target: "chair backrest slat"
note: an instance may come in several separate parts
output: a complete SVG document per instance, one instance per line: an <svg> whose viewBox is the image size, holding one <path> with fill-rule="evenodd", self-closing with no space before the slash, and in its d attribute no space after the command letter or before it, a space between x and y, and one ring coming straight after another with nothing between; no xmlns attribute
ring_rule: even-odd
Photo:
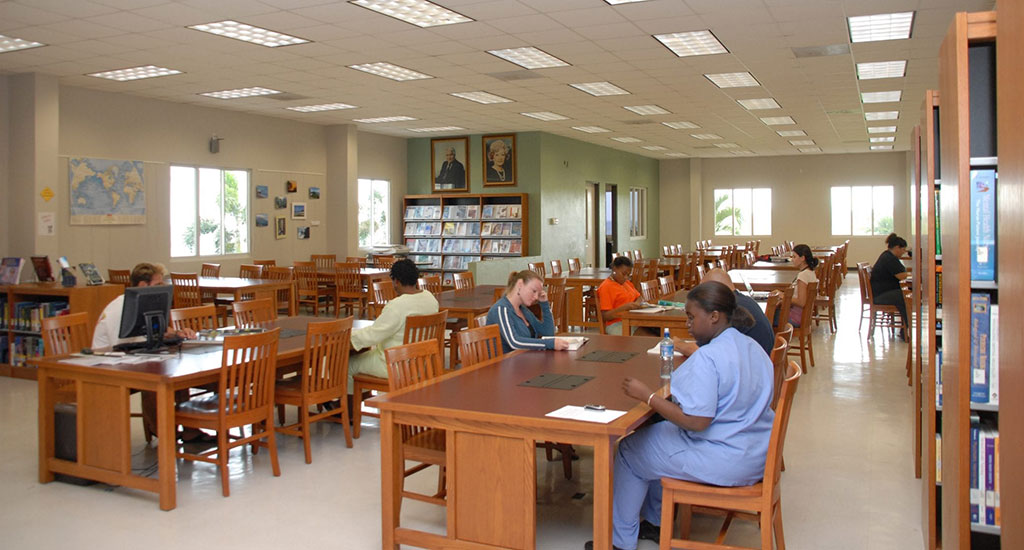
<svg viewBox="0 0 1024 550"><path fill-rule="evenodd" d="M783 452L793 400L802 371L796 361L791 361L780 389L766 459L764 478L764 494L772 495L776 485L780 481L782 465Z"/></svg>
<svg viewBox="0 0 1024 550"><path fill-rule="evenodd" d="M581 267L581 262L579 258L569 258L567 261L569 272L576 272L580 271Z"/></svg>
<svg viewBox="0 0 1024 550"><path fill-rule="evenodd" d="M457 334L459 353L463 368L469 367L503 355L500 337L500 331L497 325L488 325L470 329L462 330Z"/></svg>
<svg viewBox="0 0 1024 550"><path fill-rule="evenodd" d="M269 298L261 298L247 301L233 302L232 307L235 324L237 328L263 326L276 320L277 316L277 311L273 299Z"/></svg>
<svg viewBox="0 0 1024 550"><path fill-rule="evenodd" d="M421 315L410 315L406 317L405 328L403 342L407 344L410 343L432 340L436 340L439 351L443 356L445 330L445 326L448 314L446 309L435 314Z"/></svg>
<svg viewBox="0 0 1024 550"><path fill-rule="evenodd" d="M388 371L388 382L390 391L395 391L408 386L435 378L443 373L443 357L438 348L432 342L423 341L410 343L385 349L385 360ZM400 426L403 442L416 434L425 431L425 427L404 424Z"/></svg>
<svg viewBox="0 0 1024 550"><path fill-rule="evenodd" d="M194 273L171 273L171 280L173 287L173 302L175 308L194 307L202 305L202 296L199 289L198 274Z"/></svg>
<svg viewBox="0 0 1024 550"><path fill-rule="evenodd" d="M122 284L127 287L131 285L130 278L131 270L108 269L108 282L114 284Z"/></svg>
<svg viewBox="0 0 1024 550"><path fill-rule="evenodd" d="M311 260L315 265L317 270L329 270L334 268L334 265L337 261L336 254L311 254Z"/></svg>
<svg viewBox="0 0 1024 550"><path fill-rule="evenodd" d="M61 315L53 317L47 317L42 320L42 334L44 342L44 356L64 355L78 352L84 348L90 347L91 340L88 328L88 313L83 312L66 315Z"/></svg>
<svg viewBox="0 0 1024 550"><path fill-rule="evenodd" d="M475 283L473 273L469 271L454 273L453 276L453 281L456 290L470 289L475 287Z"/></svg>
<svg viewBox="0 0 1024 550"><path fill-rule="evenodd" d="M273 404L274 382L276 368L278 340L280 329L276 328L266 332L225 337L218 392L220 400L219 414L223 416L233 416L256 413L260 414Z"/></svg>
<svg viewBox="0 0 1024 550"><path fill-rule="evenodd" d="M175 330L181 330L188 329L198 332L202 330L212 330L218 327L216 316L216 307L210 304L185 308L175 308L170 311L170 326Z"/></svg>
<svg viewBox="0 0 1024 550"><path fill-rule="evenodd" d="M339 395L347 394L348 363L350 347L350 339L353 321L352 316L341 319L323 322L310 322L307 327L302 373L302 390L303 394L325 392L340 389Z"/></svg>
<svg viewBox="0 0 1024 550"><path fill-rule="evenodd" d="M441 277L437 275L433 275L431 276L426 276L418 278L418 287L423 290L432 293L436 298L442 291Z"/></svg>

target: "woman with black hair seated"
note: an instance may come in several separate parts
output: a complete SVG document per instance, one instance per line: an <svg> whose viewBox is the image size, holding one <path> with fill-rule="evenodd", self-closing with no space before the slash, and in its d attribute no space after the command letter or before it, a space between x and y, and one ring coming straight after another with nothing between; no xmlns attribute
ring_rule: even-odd
<svg viewBox="0 0 1024 550"><path fill-rule="evenodd" d="M792 297L788 322L795 327L800 327L804 307L813 307L816 296L809 294L807 287L810 283L818 283L815 270L819 262L808 245L800 244L793 247L791 261L799 269L795 283L797 288ZM779 321L782 325L786 321Z"/></svg>
<svg viewBox="0 0 1024 550"><path fill-rule="evenodd" d="M892 305L897 308L901 316L904 327L908 326L908 319L905 300L900 281L906 279L909 275L900 259L907 251L907 242L896 234L892 233L886 239L887 249L881 254L872 268L870 279L874 305ZM906 340L905 331L901 331L901 337Z"/></svg>

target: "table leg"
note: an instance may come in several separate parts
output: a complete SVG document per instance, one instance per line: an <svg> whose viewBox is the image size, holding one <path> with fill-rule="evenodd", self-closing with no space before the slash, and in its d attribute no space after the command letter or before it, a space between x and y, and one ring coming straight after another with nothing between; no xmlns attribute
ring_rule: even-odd
<svg viewBox="0 0 1024 550"><path fill-rule="evenodd" d="M632 335L632 328L629 319L623 318L621 321L621 334L624 336L628 336Z"/></svg>
<svg viewBox="0 0 1024 550"><path fill-rule="evenodd" d="M612 550L612 523L614 444L614 438L599 438L594 447L594 471L593 538L595 550Z"/></svg>
<svg viewBox="0 0 1024 550"><path fill-rule="evenodd" d="M161 384L157 390L157 406L158 470L160 505L161 510L173 510L176 506L176 460L177 438L176 434L174 393L168 384Z"/></svg>
<svg viewBox="0 0 1024 550"><path fill-rule="evenodd" d="M403 471L403 462L401 458L401 446L396 428L393 422L393 412L381 410L380 422L381 474L382 496L381 500L382 516L382 550L398 550L399 546L395 541L395 531L400 525L401 494Z"/></svg>
<svg viewBox="0 0 1024 550"><path fill-rule="evenodd" d="M40 367L38 373L38 440L39 468L38 473L40 483L47 483L54 480L54 476L48 467L49 459L55 456L54 431L54 388L47 368Z"/></svg>

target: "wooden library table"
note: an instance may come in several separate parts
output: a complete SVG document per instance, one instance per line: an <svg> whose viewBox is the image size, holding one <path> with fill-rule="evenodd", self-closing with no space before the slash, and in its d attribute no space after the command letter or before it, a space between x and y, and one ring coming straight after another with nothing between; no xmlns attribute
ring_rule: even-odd
<svg viewBox="0 0 1024 550"><path fill-rule="evenodd" d="M759 269L780 270L797 271L796 266L790 262L779 262L779 263L767 261L758 261L745 269Z"/></svg>
<svg viewBox="0 0 1024 550"><path fill-rule="evenodd" d="M260 290L270 291L287 290L289 294L289 315L295 316L297 312L297 305L294 281L229 277L206 277L200 276L197 281L201 291L217 294L232 294L234 301L241 301L243 294Z"/></svg>
<svg viewBox="0 0 1024 550"><path fill-rule="evenodd" d="M684 308L673 308L657 313L640 313L632 311L625 312L620 315L623 335L631 335L634 327L646 327L659 329L659 333L665 328L669 328L673 336L683 338L690 338L687 326L687 317ZM666 300L681 303L685 303L688 291L680 289L670 296L662 298Z"/></svg>
<svg viewBox="0 0 1024 550"><path fill-rule="evenodd" d="M792 270L780 269L745 269L741 270L732 270L728 272L736 288L741 291L746 289L746 283L749 283L753 290L760 291L780 290L792 285L796 278L796 272Z"/></svg>
<svg viewBox="0 0 1024 550"><path fill-rule="evenodd" d="M438 296L439 310L447 310L449 317L466 319L468 329L476 328L474 320L476 316L487 312L494 303L495 289L504 289L504 285L477 285L470 289L442 291Z"/></svg>
<svg viewBox="0 0 1024 550"><path fill-rule="evenodd" d="M38 359L38 410L39 482L49 483L57 473L159 493L159 508L171 511L176 505L176 435L174 391L218 382L222 349L215 345L206 345L208 351L188 347L167 359L137 364L114 364L90 366L74 365L61 360L69 357ZM154 391L157 402L158 473L156 479L132 474L131 465L129 394L134 389ZM55 379L74 381L77 410L77 460L73 462L56 458L54 438ZM303 334L280 339L278 347L278 370L294 369L301 363L305 346L305 329L309 322L324 320L309 316L279 318L270 328L302 330ZM368 326L373 322L356 320L353 328Z"/></svg>
<svg viewBox="0 0 1024 550"><path fill-rule="evenodd" d="M486 363L456 371L436 379L372 398L368 403L381 409L382 524L382 549L393 550L403 545L425 548L500 549L536 549L536 441L556 441L594 448L594 549L611 550L613 466L615 442L641 425L651 414L650 407L623 394L620 382L629 375L655 388L659 386L660 357L645 352L659 342L655 337L629 337L588 334L589 341L577 351L518 351ZM419 425L445 430L447 445L446 534L442 535L401 527L400 514L403 469L400 424ZM567 405L599 404L627 413L607 424L552 418L544 415ZM571 390L526 387L519 384L541 374L552 373L595 377ZM611 351L635 353L626 361L619 363L582 360L589 352Z"/></svg>
<svg viewBox="0 0 1024 550"><path fill-rule="evenodd" d="M566 302L565 317L567 326L582 326L583 320L583 287L587 286L596 288L606 279L610 277L612 272L610 268L601 268L587 267L576 271L564 271L557 275L550 274L545 278L549 281L563 281L566 286Z"/></svg>

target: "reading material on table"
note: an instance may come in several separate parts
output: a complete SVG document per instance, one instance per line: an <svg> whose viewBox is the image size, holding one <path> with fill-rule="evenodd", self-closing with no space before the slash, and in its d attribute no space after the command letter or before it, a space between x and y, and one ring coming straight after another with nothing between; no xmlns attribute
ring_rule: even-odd
<svg viewBox="0 0 1024 550"><path fill-rule="evenodd" d="M568 351L575 351L582 347L588 340L588 338L580 336L545 336L541 339L546 340L557 338L562 339L568 342Z"/></svg>
<svg viewBox="0 0 1024 550"><path fill-rule="evenodd" d="M610 410L595 410L586 408L582 406L568 405L548 413L544 416L556 418L562 418L582 421L608 424L626 413L626 411Z"/></svg>
<svg viewBox="0 0 1024 550"><path fill-rule="evenodd" d="M656 306L652 306L650 307L646 307L630 310L630 313L658 313L666 311L666 307Z"/></svg>

